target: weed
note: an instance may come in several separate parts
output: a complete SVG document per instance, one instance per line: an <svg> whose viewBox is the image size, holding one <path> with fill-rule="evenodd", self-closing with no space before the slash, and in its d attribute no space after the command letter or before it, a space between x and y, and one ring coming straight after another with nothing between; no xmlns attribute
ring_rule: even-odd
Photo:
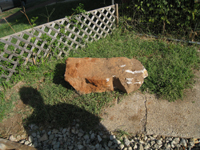
<svg viewBox="0 0 200 150"><path fill-rule="evenodd" d="M115 133L118 139L120 139L121 142L123 142L122 138L125 136L129 136L131 135L127 132L123 130L119 129L115 131Z"/></svg>
<svg viewBox="0 0 200 150"><path fill-rule="evenodd" d="M53 8L51 12L50 11L50 15L47 8L47 6L45 6L46 12L46 14L39 14L42 16L47 18L47 22L49 22L49 19L55 10L55 8Z"/></svg>

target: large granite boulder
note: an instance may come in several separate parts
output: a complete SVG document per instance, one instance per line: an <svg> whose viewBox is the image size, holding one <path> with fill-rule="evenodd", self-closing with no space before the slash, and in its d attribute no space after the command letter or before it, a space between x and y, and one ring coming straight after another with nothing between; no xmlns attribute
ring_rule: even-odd
<svg viewBox="0 0 200 150"><path fill-rule="evenodd" d="M127 93L129 93L136 90L140 88L145 79L148 75L147 71L141 63L141 62L133 58L129 59L125 57L117 57L113 58L68 58L66 61L66 69L64 77L65 77L65 80L71 84L71 86L81 94L85 94L93 92L99 92L112 91L116 88L123 91Z"/></svg>

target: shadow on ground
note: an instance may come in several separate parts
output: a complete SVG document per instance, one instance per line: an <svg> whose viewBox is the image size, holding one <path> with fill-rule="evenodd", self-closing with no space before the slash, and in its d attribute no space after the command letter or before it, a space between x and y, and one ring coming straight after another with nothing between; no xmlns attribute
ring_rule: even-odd
<svg viewBox="0 0 200 150"><path fill-rule="evenodd" d="M58 63L55 68L54 73L53 83L58 84L56 85L61 85L66 88L69 89L74 89L69 83L64 80L64 77L66 65L63 63Z"/></svg>
<svg viewBox="0 0 200 150"><path fill-rule="evenodd" d="M98 124L99 126L100 118L90 113L85 110L74 105L63 103L49 105L45 105L44 101L39 92L35 89L31 87L23 87L19 90L21 99L25 105L29 105L33 108L33 112L32 115L25 119L23 121L26 130L29 124L33 123L39 126L45 127L49 127L49 126L58 128L61 127L66 127L64 128L71 126L71 125L74 120L74 119L78 119L82 124L83 125L82 129L87 130L95 129Z"/></svg>

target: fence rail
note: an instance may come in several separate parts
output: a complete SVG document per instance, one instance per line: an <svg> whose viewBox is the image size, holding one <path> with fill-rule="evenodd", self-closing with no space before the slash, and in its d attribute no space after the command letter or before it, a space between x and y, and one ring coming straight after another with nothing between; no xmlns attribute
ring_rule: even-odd
<svg viewBox="0 0 200 150"><path fill-rule="evenodd" d="M35 64L35 62L40 62L42 58L47 58L51 54L57 57L57 58L61 58L68 55L69 51L73 49L83 48L87 42L91 42L107 36L115 28L116 12L116 6L114 5L109 6L97 9L73 16L70 18L64 18L57 20L20 32L1 38L0 39L0 78L4 78L8 82L13 74L13 73L17 72L18 67L22 64L24 65L31 64ZM56 50L52 54L52 46Z"/></svg>

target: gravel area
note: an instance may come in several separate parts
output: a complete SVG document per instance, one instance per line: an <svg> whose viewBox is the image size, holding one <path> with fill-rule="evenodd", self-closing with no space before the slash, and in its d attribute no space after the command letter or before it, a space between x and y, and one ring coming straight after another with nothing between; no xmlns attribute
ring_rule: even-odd
<svg viewBox="0 0 200 150"><path fill-rule="evenodd" d="M189 138L170 137L151 135L139 134L135 136L119 136L112 134L106 134L101 131L91 131L87 132L83 131L80 127L79 120L73 122L73 127L64 128L56 129L49 128L45 130L40 130L36 125L32 124L30 126L30 135L25 139L17 141L17 137L11 135L9 140L14 141L43 150L157 150L161 149L166 150L170 150L174 149L181 150L200 149L200 139L193 138L187 139Z"/></svg>

